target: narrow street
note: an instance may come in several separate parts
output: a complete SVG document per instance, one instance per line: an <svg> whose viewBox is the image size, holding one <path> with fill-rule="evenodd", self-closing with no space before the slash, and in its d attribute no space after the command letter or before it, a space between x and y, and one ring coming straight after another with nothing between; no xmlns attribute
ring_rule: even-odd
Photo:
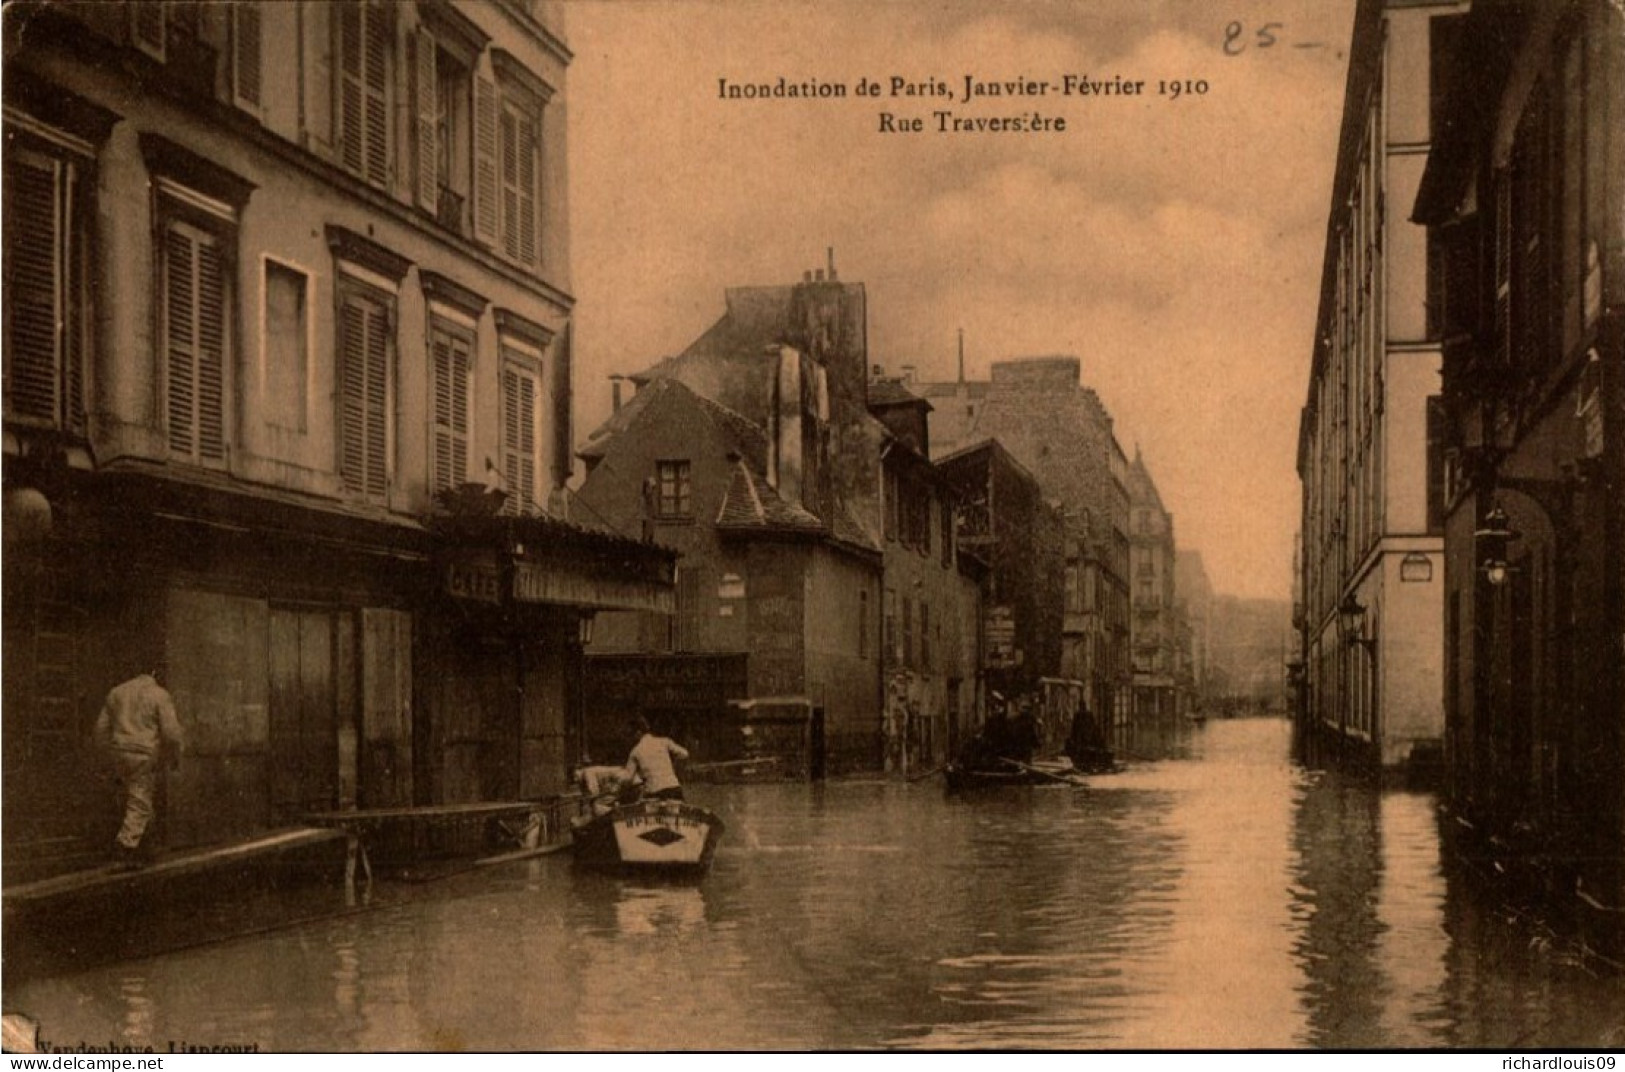
<svg viewBox="0 0 1625 1072"><path fill-rule="evenodd" d="M566 854L488 868L421 885L379 883L368 911L8 988L8 1009L36 1017L48 1042L168 1046L171 1040L257 1045L266 1050L511 1049L1474 1047L1618 1046L1625 1041L1625 994L1618 980L1594 975L1442 864L1432 795L1384 791L1292 766L1288 722L1260 718L1193 725L1121 774L1095 777L1089 788L1007 788L964 799L945 796L939 779L693 787L690 797L722 813L730 827L712 870L698 885L651 885L576 872Z"/></svg>

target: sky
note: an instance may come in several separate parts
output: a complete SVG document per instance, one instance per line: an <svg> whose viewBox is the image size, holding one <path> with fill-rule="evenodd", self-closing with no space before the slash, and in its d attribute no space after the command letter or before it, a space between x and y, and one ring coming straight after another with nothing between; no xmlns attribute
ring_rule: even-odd
<svg viewBox="0 0 1625 1072"><path fill-rule="evenodd" d="M1012 0L1000 4L934 0L569 0L564 31L574 55L566 95L578 439L609 414L609 374L635 372L684 347L722 314L725 287L794 283L833 253L841 279L866 285L871 361L930 380L955 377L957 332L964 329L967 376L986 379L992 362L1021 356L1076 354L1084 383L1100 393L1127 453L1139 449L1174 520L1177 545L1198 550L1218 593L1287 599L1300 500L1295 465L1298 414L1305 395L1354 0ZM778 83L845 85L845 98L728 99L718 86ZM964 119L1060 117L1065 130L939 132L936 110ZM966 76L982 83L1049 82L1045 94L964 98ZM1065 78L1142 83L1140 94L1062 94ZM945 85L952 97L892 96L892 79ZM864 78L880 84L879 97L855 92ZM921 133L895 130L912 117L925 121Z"/></svg>

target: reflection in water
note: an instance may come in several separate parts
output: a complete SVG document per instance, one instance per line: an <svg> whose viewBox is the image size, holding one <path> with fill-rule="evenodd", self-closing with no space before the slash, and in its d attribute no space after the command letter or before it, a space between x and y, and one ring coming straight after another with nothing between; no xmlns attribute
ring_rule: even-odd
<svg viewBox="0 0 1625 1072"><path fill-rule="evenodd" d="M1141 761L1084 789L1032 787L950 799L937 784L848 781L819 786L696 787L695 794L727 816L730 830L711 872L700 884L653 885L576 871L562 855L476 871L424 886L380 886L371 911L7 989L7 1008L35 1015L52 1041L257 1042L269 1050L583 1049L1291 1047L1620 1045L1625 994L1617 980L1596 980L1520 930L1441 864L1432 796L1388 792L1288 764L1285 722L1216 722L1137 737Z"/></svg>

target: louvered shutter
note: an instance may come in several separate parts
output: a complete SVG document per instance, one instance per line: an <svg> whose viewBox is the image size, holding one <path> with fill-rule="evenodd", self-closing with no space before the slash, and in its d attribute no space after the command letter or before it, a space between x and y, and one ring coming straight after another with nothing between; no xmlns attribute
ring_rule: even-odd
<svg viewBox="0 0 1625 1072"><path fill-rule="evenodd" d="M234 102L240 107L257 113L262 105L262 14L257 0L238 0L229 9L232 28L231 42Z"/></svg>
<svg viewBox="0 0 1625 1072"><path fill-rule="evenodd" d="M503 107L500 117L501 178L502 194L501 233L503 250L510 259L519 259L518 234L520 164L516 113Z"/></svg>
<svg viewBox="0 0 1625 1072"><path fill-rule="evenodd" d="M340 308L340 471L345 484L353 490L364 490L365 456L366 390L365 378L366 332L366 315L364 305L356 298L346 298Z"/></svg>
<svg viewBox="0 0 1625 1072"><path fill-rule="evenodd" d="M5 158L5 274L7 305L5 324L6 409L10 415L56 421L59 415L60 326L65 322L61 264L64 245L58 201L63 165L47 158L37 158L13 149Z"/></svg>
<svg viewBox="0 0 1625 1072"><path fill-rule="evenodd" d="M166 359L166 422L170 450L194 461L221 461L224 457L224 356L226 340L226 302L224 272L219 245L215 238L184 223L170 223L165 238L164 306Z"/></svg>
<svg viewBox="0 0 1625 1072"><path fill-rule="evenodd" d="M528 372L513 366L504 369L504 476L510 493L509 506L516 512L527 514L533 511L536 505L535 489L536 473L536 437L535 433L537 392L535 378Z"/></svg>
<svg viewBox="0 0 1625 1072"><path fill-rule="evenodd" d="M437 141L437 89L438 81L436 43L434 37L426 31L419 31L416 40L416 67L415 119L417 136L416 185L417 204L431 213L437 212L439 147Z"/></svg>
<svg viewBox="0 0 1625 1072"><path fill-rule="evenodd" d="M499 186L498 163L498 107L494 83L488 78L476 75L474 79L474 222L475 238L493 247L497 241L499 227L498 190Z"/></svg>
<svg viewBox="0 0 1625 1072"><path fill-rule="evenodd" d="M340 311L340 472L346 486L374 499L385 496L388 484L388 341L390 329L389 310L380 303L354 294L345 296Z"/></svg>
<svg viewBox="0 0 1625 1072"><path fill-rule="evenodd" d="M433 487L436 491L455 487L466 479L469 424L468 416L470 355L467 343L459 337L438 332L433 336L432 349L434 393L433 465Z"/></svg>
<svg viewBox="0 0 1625 1072"><path fill-rule="evenodd" d="M369 496L380 497L387 492L387 430L388 398L387 387L389 315L386 309L375 302L367 312L366 355L367 402L365 490Z"/></svg>
<svg viewBox="0 0 1625 1072"><path fill-rule="evenodd" d="M517 121L518 180L517 185L518 211L517 219L518 239L517 247L518 259L526 265L536 265L537 143L535 119L520 114Z"/></svg>
<svg viewBox="0 0 1625 1072"><path fill-rule="evenodd" d="M365 7L359 3L342 3L335 6L338 24L338 52L339 92L338 141L341 163L348 170L359 175L364 174L363 114L365 107L362 79L362 38Z"/></svg>
<svg viewBox="0 0 1625 1072"><path fill-rule="evenodd" d="M365 20L363 79L365 94L365 134L366 146L365 179L376 185L386 185L389 177L388 132L390 119L388 103L388 59L390 51L390 25L381 7L369 2L362 10Z"/></svg>

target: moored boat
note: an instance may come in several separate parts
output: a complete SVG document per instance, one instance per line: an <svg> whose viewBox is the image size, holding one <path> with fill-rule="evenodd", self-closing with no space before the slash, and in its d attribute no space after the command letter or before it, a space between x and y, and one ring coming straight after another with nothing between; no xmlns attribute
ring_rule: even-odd
<svg viewBox="0 0 1625 1072"><path fill-rule="evenodd" d="M583 865L603 869L645 873L693 874L702 872L709 866L724 828L721 818L705 809L674 800L646 799L619 805L590 818L580 820L572 827L573 846L576 860Z"/></svg>

